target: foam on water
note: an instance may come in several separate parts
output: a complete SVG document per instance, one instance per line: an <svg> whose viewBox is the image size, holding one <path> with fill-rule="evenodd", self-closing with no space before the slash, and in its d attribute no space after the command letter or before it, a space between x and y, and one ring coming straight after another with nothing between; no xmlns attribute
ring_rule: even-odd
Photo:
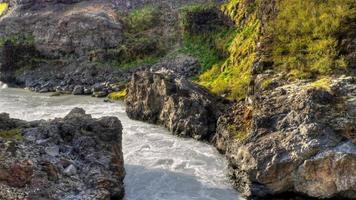
<svg viewBox="0 0 356 200"><path fill-rule="evenodd" d="M8 88L8 85L0 81L0 89L3 89Z"/></svg>
<svg viewBox="0 0 356 200"><path fill-rule="evenodd" d="M126 195L125 200L231 200L240 199L237 192L232 189L226 176L227 162L212 146L189 139L178 138L168 133L168 131L161 127L131 120L126 115L123 103L105 103L100 99L85 97L71 96L51 97L47 94L37 94L22 90L14 89L2 89L0 92L0 112L9 112L11 117L27 120L49 119L57 117L64 117L73 107L81 107L91 114L95 117L108 116L117 116L121 121L124 127L123 142L123 147L125 162L125 167L127 174L125 180Z"/></svg>

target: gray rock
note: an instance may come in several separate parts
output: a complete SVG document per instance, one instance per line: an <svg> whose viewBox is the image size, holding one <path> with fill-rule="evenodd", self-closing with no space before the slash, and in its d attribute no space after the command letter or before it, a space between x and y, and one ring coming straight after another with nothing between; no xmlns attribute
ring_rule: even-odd
<svg viewBox="0 0 356 200"><path fill-rule="evenodd" d="M216 122L222 110L221 104L218 98L212 95L205 89L183 78L176 78L173 76L147 72L133 74L131 81L128 86L127 94L125 100L127 106L126 111L129 117L133 119L145 121L157 124L162 124L175 134L180 136L191 137L201 140L210 140L215 132Z"/></svg>
<svg viewBox="0 0 356 200"><path fill-rule="evenodd" d="M76 85L78 86L75 86L72 92L73 95L83 95L84 93L84 87L80 85Z"/></svg>
<svg viewBox="0 0 356 200"><path fill-rule="evenodd" d="M64 169L63 173L68 176L72 176L77 174L77 170L75 166L72 164L69 165L69 166Z"/></svg>
<svg viewBox="0 0 356 200"><path fill-rule="evenodd" d="M59 147L56 145L48 147L45 148L45 152L49 155L54 157L59 155Z"/></svg>
<svg viewBox="0 0 356 200"><path fill-rule="evenodd" d="M23 133L23 139L19 140L15 138L0 138L0 155L7 157L0 162L0 199L96 199L100 200L115 199L122 199L124 195L124 186L123 182L125 174L121 142L122 140L122 127L120 121L115 117L106 117L98 119L94 119L83 110L79 108L75 108L64 118L59 118L48 121L40 121L28 122L12 119L6 114L0 114L0 131L9 130L19 130L15 133Z"/></svg>
<svg viewBox="0 0 356 200"><path fill-rule="evenodd" d="M275 195L283 193L296 194L304 194L311 197L324 198L338 197L343 198L356 198L356 148L355 144L356 138L356 119L352 117L353 109L348 105L353 104L356 85L349 79L339 78L332 81L340 87L331 87L330 91L313 87L307 82L297 82L258 92L251 97L253 103L240 102L219 118L217 132L214 139L214 143L221 151L226 153L230 163L230 173L234 180L236 188L245 196L258 196L262 199L267 195Z"/></svg>

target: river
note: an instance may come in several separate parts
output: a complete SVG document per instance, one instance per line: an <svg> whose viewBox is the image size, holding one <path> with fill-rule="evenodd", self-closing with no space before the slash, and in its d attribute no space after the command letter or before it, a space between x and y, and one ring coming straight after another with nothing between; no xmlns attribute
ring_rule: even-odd
<svg viewBox="0 0 356 200"><path fill-rule="evenodd" d="M18 89L4 88L0 92L0 113L5 112L9 113L11 117L26 120L51 119L57 117L64 117L73 107L80 107L84 109L95 117L108 116L117 116L121 121L124 127L123 136L123 147L125 163L125 167L127 174L125 180L126 200L233 200L240 199L237 192L233 190L226 176L227 172L227 161L210 145L190 139L184 139L173 136L165 129L161 127L129 119L126 115L123 102L111 103L104 103L102 99L93 98L81 96L69 96L52 97L48 94L40 94Z"/></svg>

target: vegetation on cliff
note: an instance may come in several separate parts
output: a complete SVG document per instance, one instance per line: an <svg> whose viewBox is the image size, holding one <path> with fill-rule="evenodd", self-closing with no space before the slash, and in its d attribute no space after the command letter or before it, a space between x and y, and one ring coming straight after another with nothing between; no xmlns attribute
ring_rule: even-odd
<svg viewBox="0 0 356 200"><path fill-rule="evenodd" d="M3 70L16 70L31 69L37 66L38 63L43 61L44 57L36 50L34 38L32 35L24 34L14 34L0 38L0 46L1 50L0 55L3 61L2 66Z"/></svg>
<svg viewBox="0 0 356 200"><path fill-rule="evenodd" d="M200 72L204 72L210 69L212 65L221 64L226 59L227 53L227 48L236 34L236 32L233 27L229 26L228 22L224 19L220 10L213 4L204 5L198 4L191 4L185 6L180 9L180 24L182 35L183 44L180 52L196 57L199 61L202 67Z"/></svg>
<svg viewBox="0 0 356 200"><path fill-rule="evenodd" d="M279 1L277 6L279 10L278 15L273 19L268 28L268 33L272 39L272 58L276 69L286 71L299 78L307 78L329 74L337 69L342 69L346 68L348 64L343 55L340 54L338 44L338 34L343 26L348 26L342 22L353 14L355 14L355 9L352 9L352 0L330 0L326 1L304 0L290 0L288 1Z"/></svg>
<svg viewBox="0 0 356 200"><path fill-rule="evenodd" d="M234 0L222 6L223 13L231 18L236 25L237 34L230 44L228 46L228 58L220 65L215 65L208 71L202 74L199 78L200 83L208 88L213 92L217 94L226 94L228 97L236 99L242 98L245 96L251 77L251 70L253 63L256 58L256 45L259 34L260 27L260 23L257 17L257 9L251 5L247 6L240 0Z"/></svg>
<svg viewBox="0 0 356 200"><path fill-rule="evenodd" d="M124 28L124 40L123 44L119 45L118 48L113 50L115 55L115 65L125 68L128 68L132 66L137 66L141 64L147 64L155 62L158 58L163 52L163 48L160 44L158 39L155 30L161 23L161 13L158 7L151 6L147 6L139 9L134 10L126 14L122 13L122 21Z"/></svg>
<svg viewBox="0 0 356 200"><path fill-rule="evenodd" d="M253 67L254 63L261 61L270 63L270 67L275 72L283 72L287 73L289 77L300 78L311 78L316 79L320 76L330 75L334 72L346 69L348 65L348 61L340 51L340 38L342 38L341 31L347 28L350 24L344 23L355 17L355 10L352 5L352 0L339 1L335 0L326 1L302 0L294 0L290 1L278 0L275 6L272 1L266 1L258 0L254 1L232 0L220 7L224 14L232 19L235 23L236 34L232 41L225 44L227 55L223 61L207 64L210 66L204 66L207 70L199 76L199 83L205 86L214 93L225 96L232 99L240 99L245 97L251 80ZM276 7L274 12L266 13L266 5ZM260 47L257 45L266 44L268 47ZM262 24L262 19L265 20Z"/></svg>

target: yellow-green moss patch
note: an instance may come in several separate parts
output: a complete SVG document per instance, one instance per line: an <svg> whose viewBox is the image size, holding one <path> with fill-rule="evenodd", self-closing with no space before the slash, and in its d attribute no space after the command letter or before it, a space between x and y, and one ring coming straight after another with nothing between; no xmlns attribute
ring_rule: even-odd
<svg viewBox="0 0 356 200"><path fill-rule="evenodd" d="M257 7L252 5L248 6L243 0L234 0L222 6L223 13L229 16L235 23L237 27L236 35L228 47L228 58L220 65L216 65L199 77L199 83L211 90L214 93L220 95L225 94L228 98L235 99L240 99L245 98L251 78L251 70L256 57L256 46L258 38L260 34L260 22L257 17Z"/></svg>
<svg viewBox="0 0 356 200"><path fill-rule="evenodd" d="M125 98L126 94L127 94L126 90L127 89L116 92L110 93L108 96L109 99L114 100L121 100Z"/></svg>
<svg viewBox="0 0 356 200"><path fill-rule="evenodd" d="M0 16L1 16L7 11L9 6L8 3L0 3Z"/></svg>
<svg viewBox="0 0 356 200"><path fill-rule="evenodd" d="M329 0L325 1L309 0L285 0L277 2L277 6L279 10L278 15L269 23L268 32L272 41L272 55L274 64L277 69L289 72L293 76L299 78L307 78L329 74L336 69L345 68L348 64L338 50L338 35L340 30L342 30L342 22L347 18L355 14L354 4L355 0Z"/></svg>
<svg viewBox="0 0 356 200"><path fill-rule="evenodd" d="M332 79L329 77L326 77L322 78L311 83L307 86L307 89L314 88L322 89L328 91L332 90L331 89Z"/></svg>

